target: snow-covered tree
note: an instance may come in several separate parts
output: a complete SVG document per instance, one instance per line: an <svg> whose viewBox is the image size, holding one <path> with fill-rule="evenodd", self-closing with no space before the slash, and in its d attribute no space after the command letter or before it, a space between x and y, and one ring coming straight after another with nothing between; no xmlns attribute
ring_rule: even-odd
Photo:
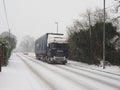
<svg viewBox="0 0 120 90"><path fill-rule="evenodd" d="M20 42L19 49L20 47L21 51L26 52L33 52L34 51L34 47L35 41L33 37L29 36L24 36L22 39L21 44Z"/></svg>

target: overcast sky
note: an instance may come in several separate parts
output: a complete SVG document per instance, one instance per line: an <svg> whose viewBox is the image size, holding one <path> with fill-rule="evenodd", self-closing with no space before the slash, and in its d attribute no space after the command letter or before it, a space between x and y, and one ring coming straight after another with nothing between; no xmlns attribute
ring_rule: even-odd
<svg viewBox="0 0 120 90"><path fill-rule="evenodd" d="M5 0L9 24L11 32L12 33L17 36L17 39L20 40L23 36L28 35L29 35L35 38L35 39L48 32L56 32L56 26L55 22L58 22L59 24L59 32L62 33L67 34L66 27L72 24L73 20L78 18L81 16L78 16L86 11L86 9L93 9L97 7L103 8L103 0ZM8 31L8 29L5 18L3 6L3 0L0 0L0 33L2 33L4 31ZM114 4L115 1L113 0L106 0L106 7L108 7Z"/></svg>

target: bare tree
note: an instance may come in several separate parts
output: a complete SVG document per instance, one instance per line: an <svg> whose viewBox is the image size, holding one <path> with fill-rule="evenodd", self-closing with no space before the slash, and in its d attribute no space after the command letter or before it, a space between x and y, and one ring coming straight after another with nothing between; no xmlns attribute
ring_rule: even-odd
<svg viewBox="0 0 120 90"><path fill-rule="evenodd" d="M103 21L104 19L103 10L97 8L95 11L87 10L85 14L81 14L83 15L78 19L73 22L73 25L67 28L68 30L68 39L70 51L69 52L69 58L75 60L90 63L88 64L93 64L93 63L97 64L100 62L97 60L101 60L102 59L103 45L102 47L103 33ZM116 27L114 27L111 21L109 16L106 11L106 16L105 16L107 20L106 21L106 46L107 48L106 53L108 56L106 56L107 59L105 60L109 60L109 55L110 57L110 58L114 58L112 56L113 53L114 55L116 52L112 43L110 43L110 40L119 34L116 31ZM116 60L118 60L117 58ZM113 62L115 62L114 60ZM81 19L82 18L84 19Z"/></svg>
<svg viewBox="0 0 120 90"><path fill-rule="evenodd" d="M114 0L116 1L115 10L117 13L119 11L120 5L120 0Z"/></svg>
<svg viewBox="0 0 120 90"><path fill-rule="evenodd" d="M24 36L20 44L19 48L21 48L21 51L26 52L30 52L34 51L34 46L35 42L34 38L33 38L30 36Z"/></svg>

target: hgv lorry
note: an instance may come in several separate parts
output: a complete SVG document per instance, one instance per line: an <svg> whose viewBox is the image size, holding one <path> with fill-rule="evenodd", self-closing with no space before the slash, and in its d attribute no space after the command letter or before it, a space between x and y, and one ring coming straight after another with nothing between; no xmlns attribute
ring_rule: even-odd
<svg viewBox="0 0 120 90"><path fill-rule="evenodd" d="M35 54L37 59L50 63L53 63L51 64L56 63L65 64L67 63L68 51L68 44L64 38L63 39L63 34L57 33L46 33L46 34L39 38L35 41Z"/></svg>

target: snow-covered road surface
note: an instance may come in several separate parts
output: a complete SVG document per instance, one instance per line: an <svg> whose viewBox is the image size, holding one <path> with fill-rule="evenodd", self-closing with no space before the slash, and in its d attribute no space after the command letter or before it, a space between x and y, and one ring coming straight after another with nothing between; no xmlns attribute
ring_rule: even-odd
<svg viewBox="0 0 120 90"><path fill-rule="evenodd" d="M30 57L27 55L19 54L13 54L10 60L8 67L3 68L2 74L1 72L0 75L0 90L40 90L120 90L120 76L95 70L88 68L78 66L80 65L71 64L68 60L68 64L64 65L56 65L48 64L46 63L35 59L35 57ZM6 74L9 73L11 74ZM12 78L9 78L10 77ZM13 79L15 80L12 80Z"/></svg>

